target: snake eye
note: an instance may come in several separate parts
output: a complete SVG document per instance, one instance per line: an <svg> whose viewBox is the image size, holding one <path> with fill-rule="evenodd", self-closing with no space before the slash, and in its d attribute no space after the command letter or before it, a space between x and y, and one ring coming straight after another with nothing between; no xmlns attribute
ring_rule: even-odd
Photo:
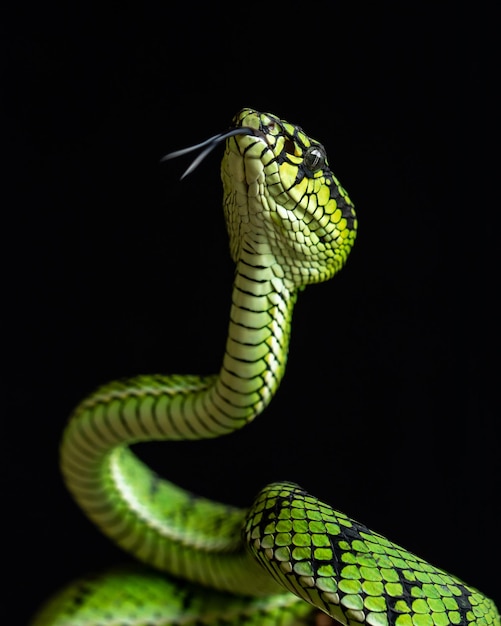
<svg viewBox="0 0 501 626"><path fill-rule="evenodd" d="M319 146L311 146L305 151L304 158L304 164L306 168L312 172L314 172L320 169L324 166L326 160L326 156L325 152L323 148Z"/></svg>

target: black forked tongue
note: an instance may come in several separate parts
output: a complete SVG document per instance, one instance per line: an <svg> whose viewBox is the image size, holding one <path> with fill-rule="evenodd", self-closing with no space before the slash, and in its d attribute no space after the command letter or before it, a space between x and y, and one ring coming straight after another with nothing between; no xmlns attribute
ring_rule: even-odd
<svg viewBox="0 0 501 626"><path fill-rule="evenodd" d="M226 132L218 134L202 142L189 147L171 152L165 155L159 162L163 162L197 150L202 149L200 153L181 176L181 180L194 171L210 152L220 143L229 137L242 134L250 135L255 133L254 129L247 127L241 127L237 128L234 128Z"/></svg>

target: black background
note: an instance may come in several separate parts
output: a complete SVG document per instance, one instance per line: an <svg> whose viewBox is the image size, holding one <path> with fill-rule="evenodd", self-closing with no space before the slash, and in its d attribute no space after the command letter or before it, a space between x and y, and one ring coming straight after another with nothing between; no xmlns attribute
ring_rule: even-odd
<svg viewBox="0 0 501 626"><path fill-rule="evenodd" d="M476 586L501 603L499 575L499 454L495 302L498 283L495 216L498 200L487 188L494 175L492 97L497 76L492 70L494 16L477 4L470 12L457 3L387 5L344 2L246 4L242 6L119 3L21 6L3 22L2 113L4 124L3 286L4 340L2 493L10 591L3 609L16 611L10 622L24 624L32 609L55 588L78 574L114 563L123 557L84 517L64 490L57 467L58 442L70 409L87 393L106 380L142 372L203 373L217 372L224 345L233 269L229 256L221 208L220 150L213 153L190 178L178 180L189 159L159 165L162 154L202 140L227 128L233 114L245 106L271 112L300 126L326 146L332 168L357 206L360 233L346 268L330 283L307 288L295 310L288 372L268 411L241 432L212 442L149 445L141 451L157 469L196 492L245 507L265 482L292 479L333 505Z"/></svg>

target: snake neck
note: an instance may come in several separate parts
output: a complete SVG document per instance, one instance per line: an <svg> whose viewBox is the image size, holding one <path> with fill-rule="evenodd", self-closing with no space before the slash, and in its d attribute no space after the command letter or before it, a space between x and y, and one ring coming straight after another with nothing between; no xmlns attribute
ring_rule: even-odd
<svg viewBox="0 0 501 626"><path fill-rule="evenodd" d="M271 255L256 255L242 249L240 259L237 265L232 296L229 326L225 352L219 375L210 387L196 399L194 413L203 419L205 428L209 428L209 432L203 431L203 436L219 435L240 428L262 412L272 399L284 375L289 345L292 312L296 297L296 290L288 288L280 273L280 267Z"/></svg>

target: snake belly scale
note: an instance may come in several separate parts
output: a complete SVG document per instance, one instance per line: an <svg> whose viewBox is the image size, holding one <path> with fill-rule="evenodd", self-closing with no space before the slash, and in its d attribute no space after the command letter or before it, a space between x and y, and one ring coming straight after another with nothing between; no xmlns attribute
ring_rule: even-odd
<svg viewBox="0 0 501 626"><path fill-rule="evenodd" d="M235 273L226 349L219 374L210 377L149 375L108 383L84 399L75 410L63 435L60 464L67 487L86 514L108 537L143 564L113 570L72 583L44 606L32 621L32 626L145 626L238 624L242 626L322 624L323 613L345 625L395 626L501 625L495 605L481 593L330 507L291 483L274 483L263 489L248 511L198 497L155 475L130 449L132 444L152 440L179 441L220 437L246 425L267 407L282 380L287 358L293 308L298 292L309 284L329 280L344 264L355 240L357 221L351 200L330 169L324 147L297 127L270 114L244 109L234 117L231 129L197 146L205 148L190 170L217 144L226 141L222 167L225 215ZM192 149L185 149L167 156L178 156Z"/></svg>

